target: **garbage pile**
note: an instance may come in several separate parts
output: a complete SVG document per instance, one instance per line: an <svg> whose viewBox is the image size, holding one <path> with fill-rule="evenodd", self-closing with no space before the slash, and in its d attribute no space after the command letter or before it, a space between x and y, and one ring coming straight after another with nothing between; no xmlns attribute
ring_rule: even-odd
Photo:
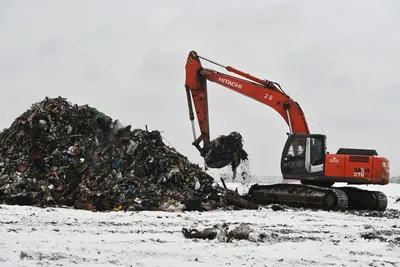
<svg viewBox="0 0 400 267"><path fill-rule="evenodd" d="M219 186L211 176L174 149L164 144L160 132L140 129L132 129L131 125L125 126L89 105L73 105L64 98L46 98L42 101L35 103L25 112L15 119L11 126L0 134L0 202L8 204L48 206L59 205L98 211L113 210L164 210L168 211L191 210L212 210L220 207L237 208L258 208L258 206L244 200L236 193Z"/></svg>

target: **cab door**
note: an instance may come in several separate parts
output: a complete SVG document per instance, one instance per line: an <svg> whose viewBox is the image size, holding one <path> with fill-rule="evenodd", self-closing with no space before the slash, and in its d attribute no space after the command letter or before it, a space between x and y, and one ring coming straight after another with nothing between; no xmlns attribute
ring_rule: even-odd
<svg viewBox="0 0 400 267"><path fill-rule="evenodd" d="M305 162L306 170L310 173L320 173L324 171L325 153L326 148L325 145L325 137L321 135L313 135L309 137L307 137L306 144L306 153Z"/></svg>
<svg viewBox="0 0 400 267"><path fill-rule="evenodd" d="M306 152L307 136L301 136L291 135L288 139L285 145L282 155L281 166L281 170L282 174L300 175L307 173L306 166Z"/></svg>
<svg viewBox="0 0 400 267"><path fill-rule="evenodd" d="M304 134L293 134L295 135L290 135L286 143L282 154L281 167L282 174L286 177L291 177L296 179L296 176L302 176L311 177L319 175L323 175L326 150L326 141L324 135L314 134L310 135Z"/></svg>

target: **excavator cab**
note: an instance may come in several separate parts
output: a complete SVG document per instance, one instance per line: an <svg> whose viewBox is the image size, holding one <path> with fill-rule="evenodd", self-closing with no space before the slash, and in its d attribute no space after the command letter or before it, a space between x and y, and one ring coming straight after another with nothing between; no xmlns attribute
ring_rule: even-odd
<svg viewBox="0 0 400 267"><path fill-rule="evenodd" d="M321 134L290 134L288 137L282 153L281 164L281 171L285 179L294 179L298 180L303 178L319 176L324 176L324 166L326 151L326 136Z"/></svg>

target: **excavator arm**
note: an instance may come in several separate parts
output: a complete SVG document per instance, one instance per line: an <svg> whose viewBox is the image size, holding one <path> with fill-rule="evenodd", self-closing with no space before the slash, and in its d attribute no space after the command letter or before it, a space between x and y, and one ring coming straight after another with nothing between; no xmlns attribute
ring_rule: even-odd
<svg viewBox="0 0 400 267"><path fill-rule="evenodd" d="M279 113L288 125L290 133L300 133L309 134L309 128L304 114L299 104L292 99L280 88L279 84L267 80L263 80L229 66L224 66L207 59L198 55L195 51L191 51L188 56L185 68L186 70L186 78L185 85L187 96L189 111L189 116L192 123L193 136L194 140L193 144L200 152L203 157L206 152L205 148L210 141L210 129L208 103L207 80L218 84L264 104L272 108ZM242 78L232 76L211 69L203 68L200 59L202 59L219 66L227 70L242 77ZM194 121L194 114L192 101L193 101L201 133L197 138L196 136ZM199 146L203 140L203 149Z"/></svg>

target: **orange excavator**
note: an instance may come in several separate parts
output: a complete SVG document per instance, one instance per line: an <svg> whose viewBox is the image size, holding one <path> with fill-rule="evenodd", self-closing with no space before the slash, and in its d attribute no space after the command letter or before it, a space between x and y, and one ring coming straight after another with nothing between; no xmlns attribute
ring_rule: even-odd
<svg viewBox="0 0 400 267"><path fill-rule="evenodd" d="M278 83L258 78L229 66L225 66L198 55L195 51L191 51L188 56L186 64L186 78L185 85L189 110L189 115L192 125L194 140L193 144L205 159L206 167L219 168L226 166L235 160L235 155L226 158L222 161L218 159L214 160L206 159L212 149L210 137L207 85L207 80L218 84L273 108L286 122L289 128L288 138L284 145L281 157L281 172L284 179L297 180L301 183L253 184L245 197L255 203L262 204L268 204L277 203L306 208L313 208L331 210L375 210L382 211L387 208L387 196L379 191L371 191L352 186L334 187L335 182L342 183L364 185L372 184L385 185L389 183L390 171L389 160L378 155L375 149L340 148L335 155L327 153L326 138L325 134L314 134L310 133L305 115L300 105L284 92ZM231 76L202 66L200 59L216 65L241 77ZM200 137L196 137L194 120L193 103L201 132ZM199 145L203 141L203 148Z"/></svg>

